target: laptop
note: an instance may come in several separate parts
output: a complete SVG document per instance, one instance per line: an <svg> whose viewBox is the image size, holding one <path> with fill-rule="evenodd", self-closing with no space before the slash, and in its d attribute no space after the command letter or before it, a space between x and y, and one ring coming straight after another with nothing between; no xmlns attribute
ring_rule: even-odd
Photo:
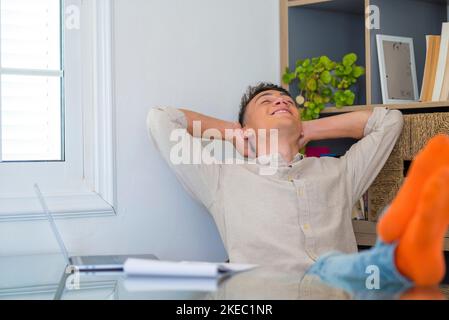
<svg viewBox="0 0 449 320"><path fill-rule="evenodd" d="M81 272L122 272L125 261L129 258L144 259L157 260L158 258L154 255L150 254L138 255L122 255L100 256L69 256L64 243L60 235L53 217L48 208L47 203L38 185L34 184L34 189L44 212L50 224L52 230L56 238L61 251L67 263L67 266L72 267Z"/></svg>

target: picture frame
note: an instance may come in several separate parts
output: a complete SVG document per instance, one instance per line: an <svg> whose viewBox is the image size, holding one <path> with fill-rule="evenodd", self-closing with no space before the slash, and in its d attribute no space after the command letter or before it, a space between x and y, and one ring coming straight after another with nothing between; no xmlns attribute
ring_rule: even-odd
<svg viewBox="0 0 449 320"><path fill-rule="evenodd" d="M382 96L384 104L397 104L415 102L419 101L419 97L413 38L383 35L377 34L377 44Z"/></svg>

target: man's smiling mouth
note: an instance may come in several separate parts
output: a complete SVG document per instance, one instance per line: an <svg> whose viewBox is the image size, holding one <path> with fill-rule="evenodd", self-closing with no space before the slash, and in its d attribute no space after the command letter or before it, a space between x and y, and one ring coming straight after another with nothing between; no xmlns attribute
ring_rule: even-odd
<svg viewBox="0 0 449 320"><path fill-rule="evenodd" d="M271 115L284 114L288 114L293 115L291 111L285 108L281 108L283 109L279 109L271 113Z"/></svg>

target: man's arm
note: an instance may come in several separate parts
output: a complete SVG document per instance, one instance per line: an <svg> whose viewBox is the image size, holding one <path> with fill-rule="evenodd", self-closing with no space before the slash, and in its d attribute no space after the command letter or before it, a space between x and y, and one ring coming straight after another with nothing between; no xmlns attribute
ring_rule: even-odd
<svg viewBox="0 0 449 320"><path fill-rule="evenodd" d="M171 158L173 150L177 150L176 148L180 143L180 141L188 141L182 147L190 147L192 150L184 150L183 152L189 151L191 155L193 151L193 137L188 132L189 123L191 123L186 114L178 109L165 107L167 108L152 108L149 112L147 118L147 126L149 135L154 144L164 160L165 160L188 192L197 200L209 208L213 203L218 190L221 167L217 164L193 164L188 163L174 164ZM175 130L179 132L182 137L178 137L178 141L174 141L170 139L172 134Z"/></svg>
<svg viewBox="0 0 449 320"><path fill-rule="evenodd" d="M366 111L359 111L320 119L306 122L303 123L304 137L304 142L307 143L311 141L341 138L349 138L360 139L364 137L364 131L367 123L373 112L368 110Z"/></svg>
<svg viewBox="0 0 449 320"><path fill-rule="evenodd" d="M238 122L230 122L211 117L189 110L183 109L179 109L185 116L187 123L187 132L191 135L197 138L202 138L205 131L210 129L214 129L220 132L222 140L227 141L234 145L238 152L244 156L254 156L254 151L250 147L249 141L250 137L247 135L247 131L242 128ZM194 122L199 122L201 125L201 131L194 130ZM229 131L227 135L227 131Z"/></svg>
<svg viewBox="0 0 449 320"><path fill-rule="evenodd" d="M351 195L351 201L354 203L359 200L369 187L382 169L390 155L402 131L403 123L403 118L401 112L396 110L389 110L385 108L376 108L372 111L366 111L354 112L336 116L329 117L304 123L304 143L315 140L343 138L362 139L352 146L348 152L341 159L345 166L347 183L350 187Z"/></svg>
<svg viewBox="0 0 449 320"><path fill-rule="evenodd" d="M187 122L187 130L190 135L200 138L206 130L213 129L219 130L224 140L226 131L228 129L241 129L240 124L226 121L207 116L196 112L184 109L178 109L185 114ZM201 122L201 129L200 136L193 130L194 122Z"/></svg>
<svg viewBox="0 0 449 320"><path fill-rule="evenodd" d="M371 185L387 161L402 131L403 125L403 117L401 112L397 110L390 110L378 107L374 109L365 126L362 139L351 147L349 151L341 159L345 165L346 169L346 176L348 183L351 187L352 194L351 195L353 203L357 202Z"/></svg>

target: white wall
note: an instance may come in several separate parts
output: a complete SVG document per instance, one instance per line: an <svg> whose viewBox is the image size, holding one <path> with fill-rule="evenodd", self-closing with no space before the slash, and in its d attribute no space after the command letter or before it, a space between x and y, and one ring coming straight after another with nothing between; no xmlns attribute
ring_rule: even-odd
<svg viewBox="0 0 449 320"><path fill-rule="evenodd" d="M189 198L147 138L145 119L150 106L163 105L186 107L214 116L236 120L240 97L246 86L262 80L279 82L279 18L278 0L115 0L115 58L117 125L117 169L118 217L62 221L57 221L71 253L79 254L124 253L152 252L164 259L180 259L223 260L226 256L216 228L205 210ZM46 222L0 223L0 255L57 252L57 247Z"/></svg>

